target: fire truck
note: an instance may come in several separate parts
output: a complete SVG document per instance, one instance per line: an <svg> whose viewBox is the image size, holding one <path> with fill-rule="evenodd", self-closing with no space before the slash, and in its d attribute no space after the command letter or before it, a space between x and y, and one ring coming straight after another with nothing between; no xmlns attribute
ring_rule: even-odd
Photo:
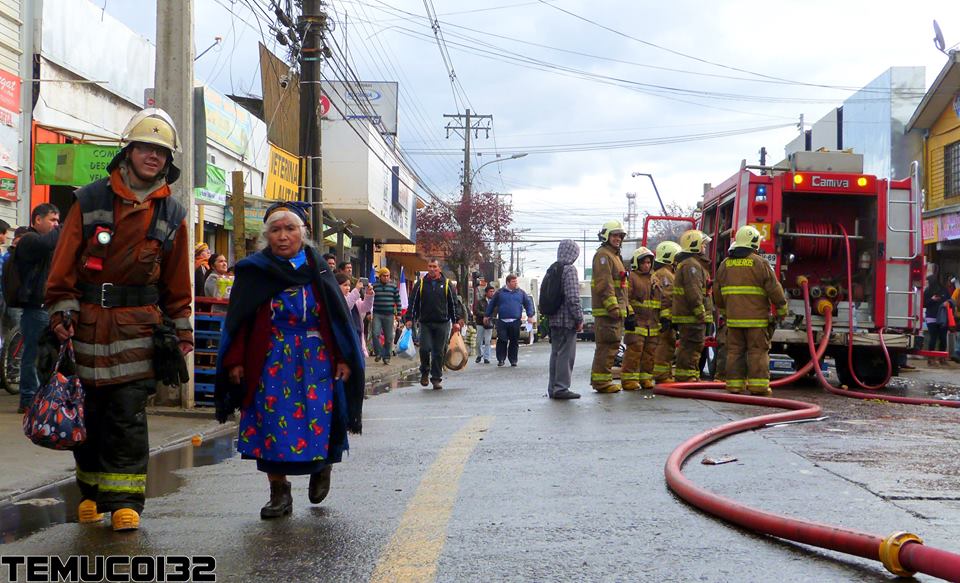
<svg viewBox="0 0 960 583"><path fill-rule="evenodd" d="M737 228L750 223L764 235L759 252L778 275L789 302L790 316L773 330L771 352L789 355L798 367L810 360L806 332L810 326L819 339L824 323L823 310L831 310L834 328L826 354L834 358L840 382L851 387L877 384L898 373L898 355L922 348L921 331L923 320L922 292L925 272L921 235L921 197L917 162L913 163L909 177L898 181L863 173L863 156L847 151L798 152L776 167L750 166L744 161L736 174L704 193L700 228L714 239L708 250L713 275L726 254ZM817 306L808 322L805 314L804 283L809 290L809 300Z"/></svg>

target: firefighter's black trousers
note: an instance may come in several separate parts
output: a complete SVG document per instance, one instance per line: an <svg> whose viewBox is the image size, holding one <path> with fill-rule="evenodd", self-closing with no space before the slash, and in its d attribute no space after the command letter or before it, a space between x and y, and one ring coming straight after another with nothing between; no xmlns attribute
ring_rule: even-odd
<svg viewBox="0 0 960 583"><path fill-rule="evenodd" d="M146 405L148 394L154 390L155 381L134 382L108 387L85 387L85 405L84 416L87 429L87 440L73 452L76 463L76 477L83 499L96 500L98 512L110 512L123 508L131 508L139 513L143 511L149 449L147 427Z"/></svg>

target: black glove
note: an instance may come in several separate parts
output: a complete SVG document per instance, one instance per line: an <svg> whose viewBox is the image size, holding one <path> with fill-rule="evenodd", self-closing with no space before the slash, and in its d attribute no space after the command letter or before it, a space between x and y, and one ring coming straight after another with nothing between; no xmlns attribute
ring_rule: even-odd
<svg viewBox="0 0 960 583"><path fill-rule="evenodd" d="M626 317L624 322L624 326L625 330L630 331L634 331L637 326L637 321L635 315L631 314Z"/></svg>
<svg viewBox="0 0 960 583"><path fill-rule="evenodd" d="M155 327L153 338L154 346L153 366L157 380L169 386L178 386L189 381L189 375L185 359L179 347L179 339L172 321L164 317L163 323Z"/></svg>
<svg viewBox="0 0 960 583"><path fill-rule="evenodd" d="M661 330L665 331L671 328L671 320L667 318L661 318L659 322Z"/></svg>

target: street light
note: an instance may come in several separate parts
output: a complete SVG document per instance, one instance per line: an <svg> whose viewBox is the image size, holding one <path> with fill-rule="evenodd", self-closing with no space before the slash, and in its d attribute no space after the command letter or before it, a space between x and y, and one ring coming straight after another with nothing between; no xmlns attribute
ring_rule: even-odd
<svg viewBox="0 0 960 583"><path fill-rule="evenodd" d="M521 158L525 157L529 154L524 152L522 153L517 153L505 158L497 158L484 163L479 166L473 173L470 178L471 187L473 181L481 169L487 165Z"/></svg>
<svg viewBox="0 0 960 583"><path fill-rule="evenodd" d="M664 217L668 214L663 202L660 196L652 174L648 173L637 172L633 172L630 176L634 178L640 176L645 176L649 178L653 186L656 195L661 207Z"/></svg>

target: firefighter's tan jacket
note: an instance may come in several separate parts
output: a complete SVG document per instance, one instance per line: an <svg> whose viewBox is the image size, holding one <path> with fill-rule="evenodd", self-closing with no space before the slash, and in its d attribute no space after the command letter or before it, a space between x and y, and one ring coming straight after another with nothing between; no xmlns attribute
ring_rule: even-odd
<svg viewBox="0 0 960 583"><path fill-rule="evenodd" d="M632 311L627 300L628 284L627 274L618 250L604 243L599 249L594 256L592 264L591 289L592 295L592 313L595 317L600 316L608 316L622 319Z"/></svg>
<svg viewBox="0 0 960 583"><path fill-rule="evenodd" d="M651 273L642 274L637 271L632 271L629 276L629 303L636 317L636 327L634 331L626 331L626 333L638 334L644 336L655 336L659 334L659 322L660 300L656 299L654 293L654 287Z"/></svg>
<svg viewBox="0 0 960 583"><path fill-rule="evenodd" d="M713 323L713 304L707 288L709 278L705 261L701 256L680 253L678 259L683 258L677 266L673 288L672 320L673 324L682 325L696 324L704 322Z"/></svg>
<svg viewBox="0 0 960 583"><path fill-rule="evenodd" d="M154 329L161 321L161 310L174 322L180 341L192 344L190 271L192 267L192 251L189 247L186 221L178 227L171 247L166 251L160 242L147 238L155 201L172 194L166 182L148 195L144 202L140 202L124 182L118 168L110 175L110 187L114 194L114 232L100 272L85 267L90 251L97 243L92 237L90 241L84 239L80 204L75 202L67 215L53 259L47 285L46 302L54 325L62 312L68 310L76 313L74 342L78 375L85 384L99 387L155 378L152 363ZM160 305L107 308L81 300L80 284L127 286L159 286Z"/></svg>
<svg viewBox="0 0 960 583"><path fill-rule="evenodd" d="M783 289L769 263L754 252L747 253L734 251L731 256L724 260L718 268L714 289L716 304L720 314L726 318L726 325L731 328L764 328L769 325L771 313L771 304L775 307L777 316L784 318L787 314L787 304Z"/></svg>
<svg viewBox="0 0 960 583"><path fill-rule="evenodd" d="M655 301L659 303L659 308L658 319L672 319L673 289L675 275L672 267L668 265L664 265L653 272L652 278L653 292L653 297Z"/></svg>

